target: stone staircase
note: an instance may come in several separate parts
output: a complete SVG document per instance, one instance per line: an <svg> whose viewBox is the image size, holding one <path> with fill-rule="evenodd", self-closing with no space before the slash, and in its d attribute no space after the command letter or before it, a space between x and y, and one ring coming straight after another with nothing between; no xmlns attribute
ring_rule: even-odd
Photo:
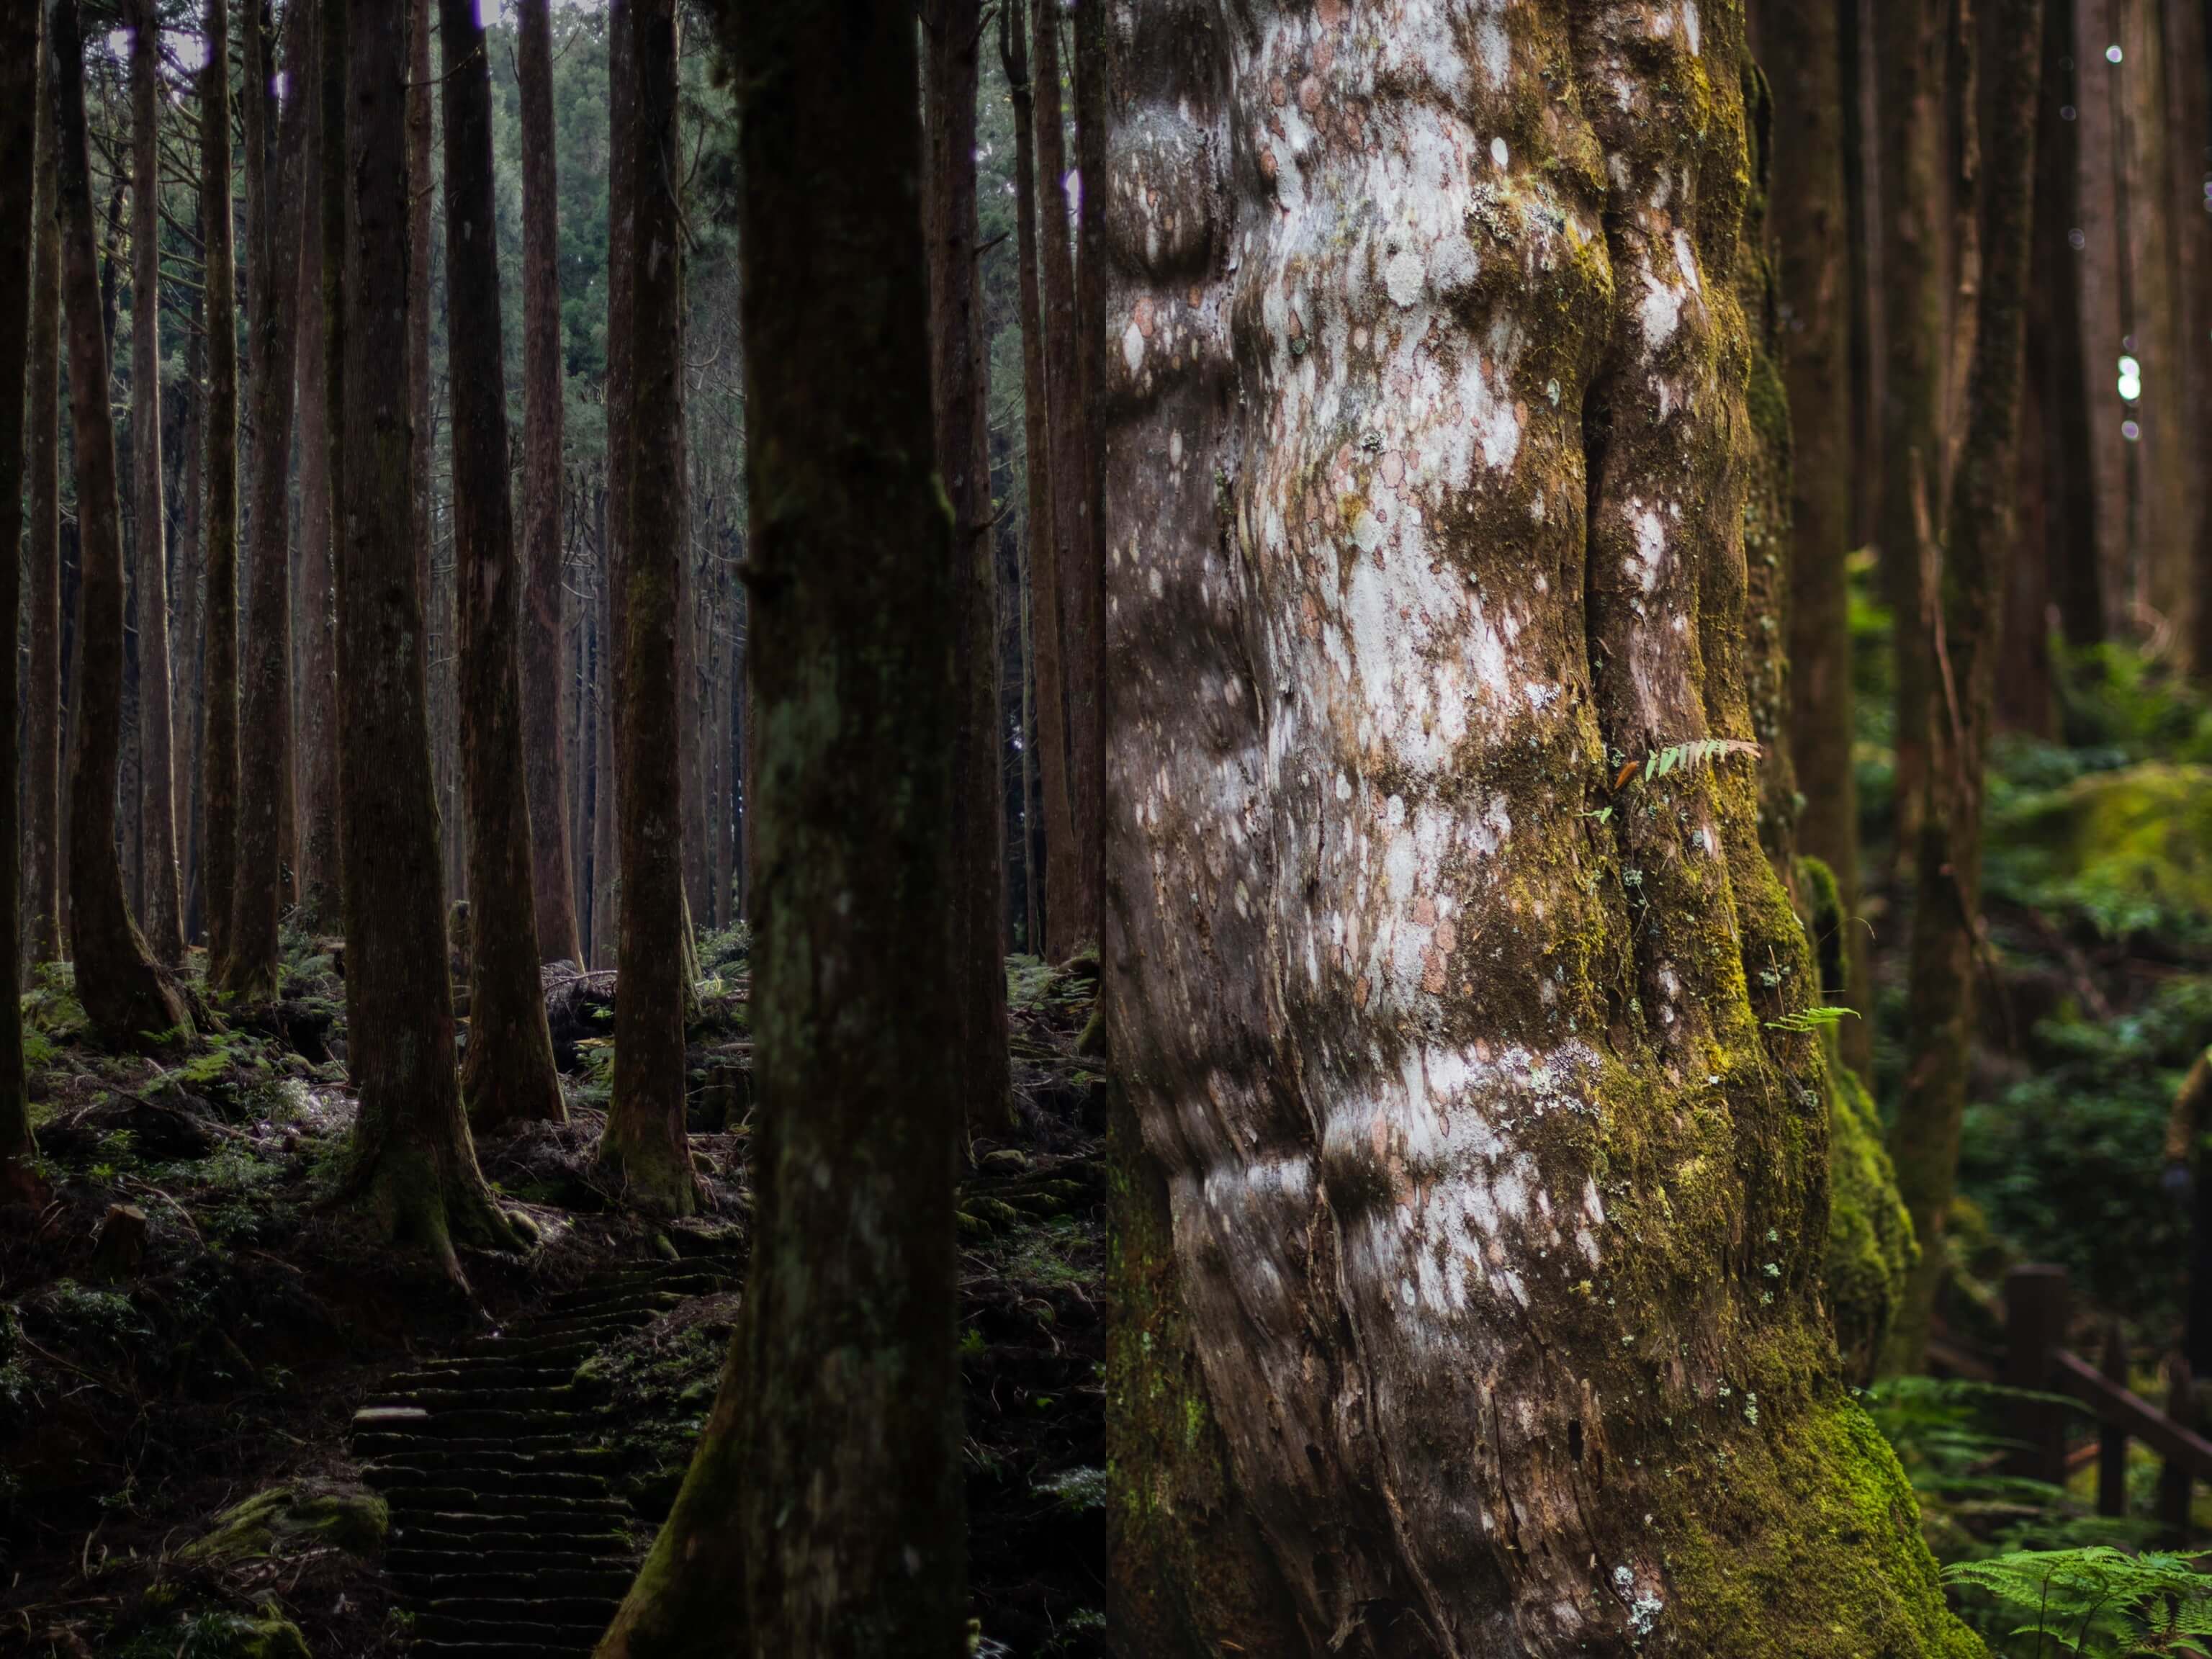
<svg viewBox="0 0 2212 1659"><path fill-rule="evenodd" d="M580 1395L570 1381L580 1362L600 1346L691 1297L729 1287L740 1271L734 1258L708 1256L629 1265L585 1289L555 1295L541 1311L389 1379L388 1392L355 1414L351 1440L368 1483L386 1498L392 1527L385 1561L397 1605L411 1615L414 1654L465 1659L588 1656L625 1594L644 1547L635 1514L608 1481L615 1453L602 1443L615 1419L613 1403Z"/></svg>

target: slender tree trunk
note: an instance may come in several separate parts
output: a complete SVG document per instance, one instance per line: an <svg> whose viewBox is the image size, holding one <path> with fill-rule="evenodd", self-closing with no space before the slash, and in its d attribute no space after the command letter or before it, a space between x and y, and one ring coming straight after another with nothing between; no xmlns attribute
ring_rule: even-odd
<svg viewBox="0 0 2212 1659"><path fill-rule="evenodd" d="M173 755L166 521L163 498L160 335L159 13L155 0L138 0L131 44L133 319L132 366L136 591L140 669L141 797L148 944L158 961L173 969L184 960Z"/></svg>
<svg viewBox="0 0 2212 1659"><path fill-rule="evenodd" d="M299 94L306 100L306 130L299 194L301 224L296 376L300 443L299 482L300 509L298 756L301 907L311 926L327 929L337 922L341 908L336 750L332 538L334 534L329 337L333 283L343 253L343 194L330 201L331 169L325 167L322 82L319 67Z"/></svg>
<svg viewBox="0 0 2212 1659"><path fill-rule="evenodd" d="M1083 914L1068 739L1060 600L1060 552L1055 504L1054 429L1052 424L1039 242L1050 226L1039 224L1036 137L1043 125L1030 70L1024 0L1008 0L1000 9L1000 52L1013 106L1015 127L1018 280L1024 348L1024 396L1030 588L1029 624L1034 662L1036 716L1033 732L1043 800L1043 929L1030 947L1041 955L1060 955Z"/></svg>
<svg viewBox="0 0 2212 1659"><path fill-rule="evenodd" d="M972 1121L998 1128L1012 1121L1005 969L1000 942L1004 880L994 551L986 407L988 360L976 247L976 106L984 19L981 0L936 0L926 9L929 319L937 465L951 509L953 568L959 614L955 650L959 730L956 741L951 830L956 872L951 969L959 993L959 1089Z"/></svg>
<svg viewBox="0 0 2212 1659"><path fill-rule="evenodd" d="M611 787L604 798L606 826L599 888L603 908L600 952L611 960L617 953L623 904L621 817L628 757L619 739L626 697L628 619L628 562L631 492L630 434L633 415L634 157L635 135L631 0L610 0L606 22L609 73L608 251L605 401L607 443L604 567L607 654L607 744L611 755Z"/></svg>
<svg viewBox="0 0 2212 1659"><path fill-rule="evenodd" d="M1808 943L1760 839L1743 524L1765 424L1749 404L1753 337L1733 285L1748 186L1741 5L1529 0L1491 20L1442 0L1410 0L1384 27L1362 8L1141 0L1115 29L1104 471L1111 562L1105 1006L1121 1087L1107 1396L1113 1611L1126 1652L1545 1658L1654 1650L1717 1659L1979 1654L1949 1613L1895 1459L1841 1384L1820 1292L1826 1215L1826 1065L1815 1039L1786 1027L1815 990Z"/></svg>
<svg viewBox="0 0 2212 1659"><path fill-rule="evenodd" d="M2100 513L2089 384L2085 369L2083 334L2085 252L2073 239L2081 228L2081 133L2075 0L2051 0L2044 39L2044 77L2037 133L2035 234L2044 278L2034 286L2049 319L2037 347L2045 372L2042 382L2044 493L2051 595L2067 643L2078 648L2103 641L2109 627L2099 560Z"/></svg>
<svg viewBox="0 0 2212 1659"><path fill-rule="evenodd" d="M222 982L230 953L239 811L238 511L238 374L228 0L207 0L205 31L209 55L201 82L202 163L201 210L204 226L210 387L204 428L205 456L204 734L202 763L202 900L206 922L208 983Z"/></svg>
<svg viewBox="0 0 2212 1659"><path fill-rule="evenodd" d="M200 935L201 811L200 777L204 744L205 629L204 601L205 525L203 491L207 409L204 286L193 295L185 356L187 403L180 434L182 453L177 580L173 590L178 597L175 635L181 640L183 657L176 699L183 709L182 730L176 735L183 752L176 769L179 788L179 818L183 884L180 927L187 945Z"/></svg>
<svg viewBox="0 0 2212 1659"><path fill-rule="evenodd" d="M1876 526L1885 596L1893 613L1895 672L1895 852L1902 864L1917 848L1928 748L1929 638L1936 532L1943 492L1946 447L1942 421L1947 301L1943 277L1942 118L1947 33L1941 0L1872 0L1877 61L1884 347L1881 409L1881 491Z"/></svg>
<svg viewBox="0 0 2212 1659"><path fill-rule="evenodd" d="M183 1003L149 953L127 906L115 832L122 715L124 577L115 439L109 403L109 357L100 324L98 268L89 188L81 25L76 0L47 0L48 68L57 129L57 175L81 545L78 699L70 766L70 930L78 993L94 1029L110 1044L138 1048L167 1047L191 1030Z"/></svg>
<svg viewBox="0 0 2212 1659"><path fill-rule="evenodd" d="M18 4L0 15L0 520L13 531L21 515L33 285L33 212L39 189L37 161L40 28L39 10ZM37 1150L28 1115L21 1013L21 965L17 860L0 856L0 1206L40 1201L42 1184L31 1164ZM9 647L9 672L0 672L0 848L21 848L17 791L17 712L13 650L20 626L21 587L11 560L0 566L0 637Z"/></svg>
<svg viewBox="0 0 2212 1659"><path fill-rule="evenodd" d="M1843 52L1836 6L1769 0L1759 10L1761 60L1774 84L1774 175L1784 185L1769 195L1769 221L1778 256L1785 375L1792 436L1790 596L1786 617L1790 677L1790 749L1804 805L1796 819L1800 850L1826 864L1835 876L1842 915L1847 983L1824 988L1823 1000L1839 1000L1859 1013L1841 1035L1846 1061L1863 1073L1870 1065L1872 1006L1865 928L1856 926L1860 887L1852 670L1846 569L1856 470L1850 405L1849 305L1842 88Z"/></svg>
<svg viewBox="0 0 2212 1659"><path fill-rule="evenodd" d="M958 1469L952 1182L962 1103L940 1054L958 995L950 975L909 970L951 951L956 870L949 834L959 714L952 669L962 613L951 535L933 471L914 17L902 3L850 6L833 33L805 0L771 0L723 10L744 97L740 138L753 617L748 659L759 712L757 813L757 1186L746 1320L684 1492L600 1651L602 1658L740 1654L950 1659L964 1650L963 1528ZM745 1566L743 1603L728 1582L738 1562Z"/></svg>
<svg viewBox="0 0 2212 1659"><path fill-rule="evenodd" d="M460 664L457 705L466 787L471 901L470 1030L462 1079L464 1101L477 1126L520 1120L566 1121L540 984L537 908L532 899L532 823L524 771L518 567L509 503L503 333L495 221L489 57L472 0L441 0L447 275ZM557 795L547 806L557 836L562 806ZM544 736L558 763L558 724ZM558 665L557 612L553 621L553 668Z"/></svg>
<svg viewBox="0 0 2212 1659"><path fill-rule="evenodd" d="M1985 37L1992 50L1989 135L1981 179L1986 203L1985 262L1964 440L1952 489L1936 668L1942 705L1935 720L1911 939L1908 1035L1911 1059L1892 1141L1901 1188L1922 1248L1889 1347L1893 1367L1917 1370L1924 1352L1933 1302L1948 1262L1943 1234L1954 1182L1966 1087L1980 911L1981 830L1997 654L1996 634L2013 545L2020 459L2018 434L2030 246L2042 0L1999 0L1999 22Z"/></svg>
<svg viewBox="0 0 2212 1659"><path fill-rule="evenodd" d="M1087 748L1097 731L1098 682L1089 656L1095 641L1085 554L1088 434L1078 358L1076 305L1062 112L1059 30L1060 0L1033 0L1035 167L1038 197L1038 260L1051 508L1047 526L1053 546L1054 581L1039 588L1039 600L1050 605L1039 623L1057 629L1057 656L1064 695L1063 750L1072 830L1056 846L1048 825L1048 860L1062 866L1057 898L1048 898L1047 925L1052 955L1064 957L1097 936L1098 896L1091 848L1098 836L1098 781L1086 766ZM1042 714L1047 720L1062 720L1062 702L1047 698Z"/></svg>
<svg viewBox="0 0 2212 1659"><path fill-rule="evenodd" d="M31 260L31 311L27 410L29 651L27 729L25 870L27 957L34 964L62 957L60 763L63 749L63 621L59 494L60 240L56 207L55 139L50 78L36 73L35 201Z"/></svg>
<svg viewBox="0 0 2212 1659"><path fill-rule="evenodd" d="M1079 607L1067 644L1076 819L1082 826L1078 865L1089 921L1084 936L1096 942L1102 937L1104 736L1111 696L1105 677L1104 630L1105 570L1099 404L1105 373L1105 198L1108 49L1104 0L1073 0L1073 16L1074 115L1079 175L1078 255L1073 321L1081 495L1073 567L1066 573L1064 591Z"/></svg>
<svg viewBox="0 0 2212 1659"><path fill-rule="evenodd" d="M2187 548L2182 551L2195 597L2193 657L2200 676L2212 676L2212 210L2206 181L2212 174L2212 11L2200 0L2161 0L2172 166L2167 193L2176 236L2178 378L2179 427L2172 438L2188 489Z"/></svg>
<svg viewBox="0 0 2212 1659"><path fill-rule="evenodd" d="M524 0L519 9L519 81L521 110L524 233L522 275L525 313L524 532L526 576L522 632L523 744L529 789L538 954L542 961L583 961L575 915L568 822L568 785L562 741L562 569L563 376L558 265L557 197L549 0Z"/></svg>
<svg viewBox="0 0 2212 1659"><path fill-rule="evenodd" d="M630 148L630 409L623 428L610 429L626 453L629 502L625 550L624 681L617 711L621 779L617 803L622 874L613 1093L598 1159L620 1176L632 1201L647 1209L688 1214L697 1200L686 1127L684 1033L688 922L684 887L684 813L679 744L678 605L687 520L682 340L683 266L677 184L682 172L677 134L675 0L633 0L612 26L627 30L634 125Z"/></svg>
<svg viewBox="0 0 2212 1659"><path fill-rule="evenodd" d="M325 88L332 86L343 53L346 226L340 391L346 401L331 412L342 448L338 591L339 775L347 942L348 1059L359 1099L350 1189L395 1240L429 1250L459 1279L455 1242L505 1247L514 1236L480 1175L461 1106L445 959L446 937L435 805L430 770L419 563L409 532L416 499L409 374L409 195L416 178L408 165L406 16L398 9L364 0L325 0Z"/></svg>
<svg viewBox="0 0 2212 1659"><path fill-rule="evenodd" d="M593 795L593 882L592 966L598 969L614 966L618 942L618 891L616 880L617 830L613 685L619 652L611 624L613 535L611 523L601 536L601 566L595 617L595 689L592 714L595 759ZM600 502L603 521L605 516L607 492L602 492Z"/></svg>

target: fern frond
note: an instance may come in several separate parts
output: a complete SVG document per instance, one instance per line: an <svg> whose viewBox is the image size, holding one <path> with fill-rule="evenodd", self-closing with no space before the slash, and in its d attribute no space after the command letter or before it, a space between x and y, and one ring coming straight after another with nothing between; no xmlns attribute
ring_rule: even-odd
<svg viewBox="0 0 2212 1659"><path fill-rule="evenodd" d="M1844 1017L1858 1018L1857 1012L1847 1006L1820 1006L1788 1012L1778 1019L1765 1022L1766 1028L1802 1034L1814 1034L1838 1024Z"/></svg>

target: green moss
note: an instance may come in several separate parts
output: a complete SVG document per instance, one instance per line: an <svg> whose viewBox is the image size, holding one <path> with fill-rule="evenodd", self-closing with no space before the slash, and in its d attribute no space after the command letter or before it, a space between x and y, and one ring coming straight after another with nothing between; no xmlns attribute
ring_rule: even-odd
<svg viewBox="0 0 2212 1659"><path fill-rule="evenodd" d="M1919 1250L1885 1144L1875 1103L1855 1073L1837 1063L1831 1067L1830 1120L1830 1206L1826 1262L1827 1298L1846 1375L1861 1383L1869 1380Z"/></svg>
<svg viewBox="0 0 2212 1659"><path fill-rule="evenodd" d="M2212 766L2148 762L2118 769L2089 774L2057 788L2026 793L2002 803L1990 816L1988 890L2043 908L2070 908L2087 915L2110 933L2173 925L2212 928Z"/></svg>
<svg viewBox="0 0 2212 1659"><path fill-rule="evenodd" d="M366 1555L380 1550L389 1531L389 1510L383 1498L357 1489L337 1487L316 1492L276 1486L263 1491L217 1516L213 1528L179 1553L181 1559L213 1563L233 1562L268 1557L290 1547L330 1547Z"/></svg>

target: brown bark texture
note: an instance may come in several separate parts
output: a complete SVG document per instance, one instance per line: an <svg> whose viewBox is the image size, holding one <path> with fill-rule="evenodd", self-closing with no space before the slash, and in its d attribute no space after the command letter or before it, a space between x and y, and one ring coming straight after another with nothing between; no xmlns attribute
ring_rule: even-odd
<svg viewBox="0 0 2212 1659"><path fill-rule="evenodd" d="M1908 969L1908 1070L1891 1144L1900 1188L1922 1249L1888 1345L1892 1369L1918 1370L1924 1352L1936 1291L1950 1265L1943 1233L1955 1182L1967 1083L1979 927L1984 771L1993 722L1998 624L2015 535L2022 363L2029 265L2042 0L1998 0L1998 24L1989 32L1990 128L1983 173L1985 259L1963 437L1951 494L1934 666L1940 702L1931 727L1932 742Z"/></svg>
<svg viewBox="0 0 2212 1659"><path fill-rule="evenodd" d="M602 805L608 827L597 879L602 953L617 957L622 907L620 822L627 757L620 739L627 683L628 562L632 478L629 434L633 419L632 318L635 121L630 0L611 0L608 11L609 147L607 302L605 398L607 441L603 581L607 611L607 730L612 767Z"/></svg>
<svg viewBox="0 0 2212 1659"><path fill-rule="evenodd" d="M628 422L610 433L627 452L629 495L624 587L623 684L617 708L622 878L612 1100L598 1155L641 1208L683 1214L695 1208L697 1191L687 1135L684 1035L688 927L684 885L684 806L679 742L679 571L687 550L682 319L683 264L678 184L682 170L677 130L677 26L675 0L633 0L626 9L632 98L629 356L633 393Z"/></svg>
<svg viewBox="0 0 2212 1659"><path fill-rule="evenodd" d="M167 1048L191 1032L190 1019L174 988L153 960L127 906L115 835L124 667L124 578L116 442L108 398L109 359L100 319L98 266L89 190L81 19L75 0L47 0L47 63L57 131L57 178L80 537L80 580L76 635L79 669L70 767L70 933L79 996L95 1030L111 1045L138 1048Z"/></svg>
<svg viewBox="0 0 2212 1659"><path fill-rule="evenodd" d="M537 910L532 900L532 825L525 775L517 561L507 472L508 443L494 198L489 57L473 0L441 0L445 203L456 565L459 633L459 710L465 779L471 902L469 1037L461 1080L471 1121L480 1126L514 1120L564 1121L567 1115L554 1062L540 975ZM557 759L558 730L548 735ZM561 807L550 807L557 832Z"/></svg>
<svg viewBox="0 0 2212 1659"><path fill-rule="evenodd" d="M25 825L23 872L27 908L25 938L27 958L34 964L58 961L63 954L60 784L63 744L61 578L59 487L60 240L56 209L55 143L50 78L36 75L35 197L31 258L31 310L27 421L28 530L27 546L29 646L24 772Z"/></svg>
<svg viewBox="0 0 2212 1659"><path fill-rule="evenodd" d="M1105 463L1111 685L1104 1004L1120 1087L1108 1421L1112 1594L1124 1650L1163 1659L1237 1647L1273 1656L1972 1656L1980 1644L1949 1615L1902 1471L1841 1382L1821 1287L1827 1205L1826 1066L1816 1039L1788 1025L1814 994L1809 944L1760 841L1744 538L1747 491L1774 481L1752 392L1757 335L1735 286L1751 181L1740 5L1540 0L1474 20L1447 0L1409 0L1384 28L1352 6L1143 0L1110 27Z"/></svg>
<svg viewBox="0 0 2212 1659"><path fill-rule="evenodd" d="M524 588L522 632L523 744L529 795L538 959L584 963L576 917L568 811L569 788L563 738L565 672L562 632L563 488L563 368L558 267L557 191L549 0L522 0L518 15L518 70L522 137L524 349Z"/></svg>
<svg viewBox="0 0 2212 1659"><path fill-rule="evenodd" d="M173 969L184 961L173 728L169 604L163 486L161 384L159 118L161 104L159 10L155 0L139 0L130 55L132 124L132 393L137 630L139 655L139 719L145 903L142 912L148 944L158 961Z"/></svg>
<svg viewBox="0 0 2212 1659"><path fill-rule="evenodd" d="M305 146L307 102L298 94L315 59L311 9L299 4L288 9L284 27L283 79L292 91L279 114L275 87L277 65L265 4L248 7L245 89L248 237L249 393L252 428L246 651L240 659L238 819L230 950L218 983L246 1006L270 1004L277 995L285 876L294 860L283 812L292 754L290 548L290 471L300 311L301 159Z"/></svg>
<svg viewBox="0 0 2212 1659"><path fill-rule="evenodd" d="M205 492L204 730L202 750L201 901L205 918L208 981L220 983L229 957L237 844L239 771L238 552L238 464L239 396L234 230L232 108L229 79L229 0L207 0L204 30L209 55L201 79L202 164L200 186L207 301L208 386L203 470Z"/></svg>
<svg viewBox="0 0 2212 1659"><path fill-rule="evenodd" d="M430 769L422 607L411 525L416 497L408 352L410 260L406 17L397 7L325 0L332 52L344 54L346 219L342 387L338 594L339 769L349 1067L359 1100L348 1190L395 1241L427 1250L458 1279L457 1243L508 1246L514 1236L480 1175L461 1105L447 975L437 817Z"/></svg>
<svg viewBox="0 0 2212 1659"><path fill-rule="evenodd" d="M337 925L341 913L335 707L336 699L332 538L335 528L331 422L332 281L343 256L343 194L331 200L323 79L319 62L301 94L307 102L299 191L301 233L295 375L298 407L300 518L297 755L300 906L310 927L326 928Z"/></svg>

